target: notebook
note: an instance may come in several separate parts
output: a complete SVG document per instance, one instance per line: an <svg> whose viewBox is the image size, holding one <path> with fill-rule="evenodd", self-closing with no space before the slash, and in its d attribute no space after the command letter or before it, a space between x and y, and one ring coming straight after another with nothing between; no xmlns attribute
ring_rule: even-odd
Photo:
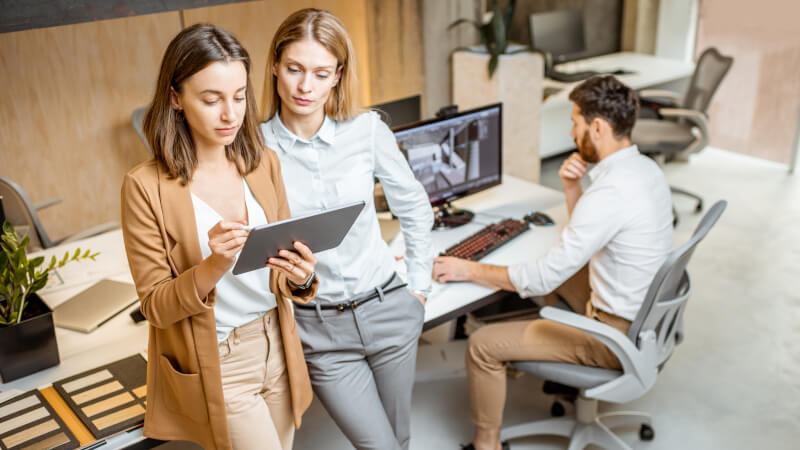
<svg viewBox="0 0 800 450"><path fill-rule="evenodd" d="M138 295L133 284L103 279L67 300L56 307L53 312L54 323L57 326L87 333L92 331L137 301Z"/></svg>

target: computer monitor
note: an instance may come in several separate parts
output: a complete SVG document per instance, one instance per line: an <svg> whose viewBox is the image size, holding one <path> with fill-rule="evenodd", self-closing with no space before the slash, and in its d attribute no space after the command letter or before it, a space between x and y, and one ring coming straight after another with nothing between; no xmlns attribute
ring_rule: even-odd
<svg viewBox="0 0 800 450"><path fill-rule="evenodd" d="M551 54L553 63L555 64L578 58L586 49L583 21L583 13L579 10L560 10L533 14L529 18L532 47Z"/></svg>
<svg viewBox="0 0 800 450"><path fill-rule="evenodd" d="M437 207L437 226L456 226L469 222L473 216L470 212L453 209L450 205L451 201L486 189L501 183L502 163L502 103L496 103L443 118L438 118L395 129L395 137L415 176L424 187L430 199L431 204Z"/></svg>
<svg viewBox="0 0 800 450"><path fill-rule="evenodd" d="M370 109L377 110L389 127L393 128L421 121L421 99L420 95L415 95L409 97L371 106Z"/></svg>

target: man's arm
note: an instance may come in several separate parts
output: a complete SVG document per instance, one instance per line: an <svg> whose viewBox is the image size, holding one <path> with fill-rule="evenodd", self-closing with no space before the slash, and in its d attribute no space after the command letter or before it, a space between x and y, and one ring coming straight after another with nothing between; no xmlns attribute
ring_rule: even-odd
<svg viewBox="0 0 800 450"><path fill-rule="evenodd" d="M587 167L587 163L580 157L579 153L575 152L570 155L563 163L558 173L564 189L568 213L571 218L575 206L582 194L582 189L580 184L580 180L586 172Z"/></svg>
<svg viewBox="0 0 800 450"><path fill-rule="evenodd" d="M433 272L433 279L442 283L453 281L469 281L486 286L491 288L512 291L516 291L510 280L508 273L508 267L480 263L453 257L438 257L434 259Z"/></svg>

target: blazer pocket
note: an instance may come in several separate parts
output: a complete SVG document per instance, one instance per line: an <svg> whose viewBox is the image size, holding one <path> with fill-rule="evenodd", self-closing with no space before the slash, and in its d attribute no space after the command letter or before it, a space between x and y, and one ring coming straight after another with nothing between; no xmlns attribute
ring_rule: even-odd
<svg viewBox="0 0 800 450"><path fill-rule="evenodd" d="M159 368L161 377L164 381L162 385L162 394L167 408L173 412L187 417L198 423L209 423L206 401L200 374L183 373L175 368L169 358L161 353Z"/></svg>

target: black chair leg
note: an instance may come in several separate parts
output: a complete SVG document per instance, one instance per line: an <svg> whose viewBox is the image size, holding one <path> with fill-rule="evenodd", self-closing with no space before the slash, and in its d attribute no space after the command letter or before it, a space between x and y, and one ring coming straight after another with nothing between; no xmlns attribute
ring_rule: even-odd
<svg viewBox="0 0 800 450"><path fill-rule="evenodd" d="M679 194L684 195L693 199L697 201L696 202L695 213L700 213L703 209L703 199L698 195L680 188L675 187L670 185L671 192L675 194Z"/></svg>

